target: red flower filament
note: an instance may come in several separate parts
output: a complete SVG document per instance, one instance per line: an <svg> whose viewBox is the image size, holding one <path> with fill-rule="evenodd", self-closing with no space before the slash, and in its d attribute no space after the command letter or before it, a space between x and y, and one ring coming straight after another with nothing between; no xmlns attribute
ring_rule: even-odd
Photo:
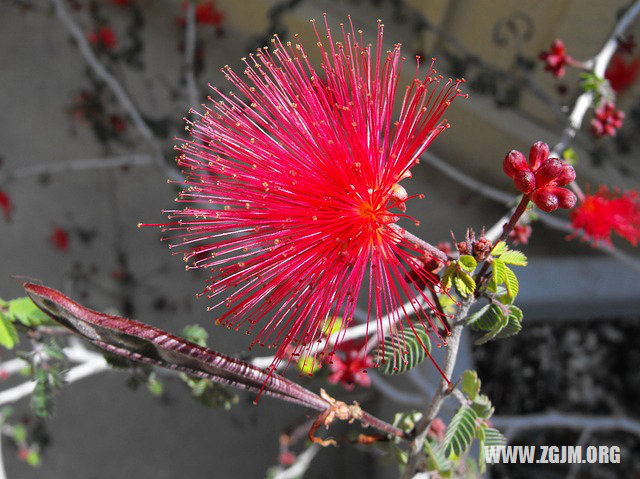
<svg viewBox="0 0 640 479"><path fill-rule="evenodd" d="M187 269L206 268L213 272L204 294L218 302L209 309L227 308L216 322L233 329L258 330L251 346L278 347L272 369L284 358L312 357L331 359L350 324L361 289L366 291L368 319L380 345L386 335L395 338L397 361L404 360L403 319L412 328L423 328L441 339L424 304L432 304L414 280L404 280L413 269L411 260L424 254L405 239L396 223L408 198L399 184L434 138L449 125L440 119L452 100L460 95L459 82L436 77L431 65L425 78L416 77L405 90L398 122L392 119L402 61L399 44L386 53L382 47L383 25L379 23L377 46L365 45L360 32L342 30L343 42L334 42L329 27L325 44L316 30L322 61L322 74L313 69L301 44L283 43L275 36L273 52L264 47L245 61L246 82L228 66L222 71L239 92L226 95L213 88L220 98L189 124L192 138L179 146L178 162L187 178L176 202L189 204L183 209L165 211L173 221L162 226L164 231L175 232L170 248L183 247ZM345 318L330 342L323 334L323 327L331 329L339 317ZM420 271L416 273L430 288L438 281L436 276ZM410 299L412 306L401 306Z"/></svg>

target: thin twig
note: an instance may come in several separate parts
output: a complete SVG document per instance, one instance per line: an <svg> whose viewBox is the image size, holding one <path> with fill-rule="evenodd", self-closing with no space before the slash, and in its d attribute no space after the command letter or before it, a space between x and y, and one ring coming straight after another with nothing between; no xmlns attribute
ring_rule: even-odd
<svg viewBox="0 0 640 479"><path fill-rule="evenodd" d="M66 372L64 377L66 383L71 383L106 370L110 368L102 355L88 350L78 343L63 349L64 354L70 361L81 363ZM0 392L0 406L17 401L31 394L35 386L35 381L28 381L11 388ZM26 364L23 360L22 365Z"/></svg>
<svg viewBox="0 0 640 479"><path fill-rule="evenodd" d="M295 463L286 469L278 471L273 477L273 479L293 479L301 477L309 467L311 462L320 450L322 448L317 444L313 444L306 449L303 453L297 456Z"/></svg>
<svg viewBox="0 0 640 479"><path fill-rule="evenodd" d="M492 416L491 421L492 425L503 430L508 431L510 437L514 437L520 432L546 428L580 430L589 429L592 431L605 430L609 431L614 430L625 432L640 437L640 421L627 417L588 416L584 415L575 415L556 413L543 413L518 416Z"/></svg>
<svg viewBox="0 0 640 479"><path fill-rule="evenodd" d="M625 13L616 24L612 32L598 53L588 63L593 66L593 73L600 78L604 78L606 69L618 46L618 40L640 12L640 0L637 0ZM581 127L584 117L591 106L595 97L593 91L589 90L581 94L577 99L569 116L568 124L563 131L560 139L551 152L551 157L561 157L562 152L568 147L578 131ZM570 184L573 190L581 200L584 196L582 191L575 181Z"/></svg>
<svg viewBox="0 0 640 479"><path fill-rule="evenodd" d="M438 388L429 405L426 409L421 419L416 426L416 436L412 444L409 459L401 479L408 479L412 478L416 471L416 467L424 445L429 426L440 410L445 400L451 392L448 382L443 378L440 382ZM462 331L464 326L463 321L474 301L473 297L463 301L458 309L454 318L451 334L448 340L443 370L446 377L451 377L456 362Z"/></svg>
<svg viewBox="0 0 640 479"><path fill-rule="evenodd" d="M194 70L196 43L196 26L196 6L193 0L187 1L187 8L185 14L185 45L184 72L189 105L192 108L198 107L199 99Z"/></svg>
<svg viewBox="0 0 640 479"><path fill-rule="evenodd" d="M19 168L0 176L0 183L7 182L14 180L50 175L75 172L110 169L129 167L148 166L154 164L154 160L150 155L142 154L125 155L110 157L85 159L45 163Z"/></svg>
<svg viewBox="0 0 640 479"><path fill-rule="evenodd" d="M481 194L487 198L503 204L513 204L517 199L516 195L511 195L481 182L452 166L431 153L423 154L422 159L458 183ZM635 270L640 271L640 260L612 246L601 243L590 243L594 248L611 256ZM572 234L584 238L584 234L575 230L570 223L555 216L541 211L536 211L537 218L543 223L552 228ZM502 233L502 227L512 214L508 213L499 220L484 236L493 241Z"/></svg>
<svg viewBox="0 0 640 479"><path fill-rule="evenodd" d="M146 122L121 84L107 69L96 56L81 28L75 21L65 6L63 0L51 0L57 16L64 25L76 43L82 56L94 72L109 88L127 113L136 128L142 136L150 145L154 153L153 157L156 164L168 174L172 180L183 181L182 177L177 170L169 167L162 159L162 149L152 130Z"/></svg>

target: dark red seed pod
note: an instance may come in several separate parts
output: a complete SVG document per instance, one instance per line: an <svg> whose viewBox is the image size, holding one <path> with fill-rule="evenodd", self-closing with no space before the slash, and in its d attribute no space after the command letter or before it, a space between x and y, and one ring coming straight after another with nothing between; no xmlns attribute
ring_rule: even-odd
<svg viewBox="0 0 640 479"><path fill-rule="evenodd" d="M493 247L492 243L488 239L483 236L473 243L473 254L474 258L478 261L484 261L489 255Z"/></svg>
<svg viewBox="0 0 640 479"><path fill-rule="evenodd" d="M566 209L570 209L574 207L577 201L577 197L573 192L568 189L564 188L555 188L554 192L558 199L558 204L560 208Z"/></svg>
<svg viewBox="0 0 640 479"><path fill-rule="evenodd" d="M507 176L513 178L516 173L520 171L525 171L529 170L525 156L521 152L516 150L511 150L506 156L503 163L503 170Z"/></svg>
<svg viewBox="0 0 640 479"><path fill-rule="evenodd" d="M563 172L563 163L559 159L551 158L543 162L539 169L535 172L536 184L536 188L542 188L550 183L556 184L559 177Z"/></svg>
<svg viewBox="0 0 640 479"><path fill-rule="evenodd" d="M527 194L530 193L536 189L536 178L532 171L520 171L515 174L514 178L514 182L517 189L523 193Z"/></svg>
<svg viewBox="0 0 640 479"><path fill-rule="evenodd" d="M574 167L563 162L562 172L558 176L556 184L560 186L568 185L570 183L574 181L576 177L576 173Z"/></svg>
<svg viewBox="0 0 640 479"><path fill-rule="evenodd" d="M549 146L545 143L541 141L537 142L531 147L529 155L529 164L532 170L534 171L540 167L544 161L548 159L550 153Z"/></svg>
<svg viewBox="0 0 640 479"><path fill-rule="evenodd" d="M530 199L542 210L546 212L551 212L555 210L559 207L559 200L555 193L547 189L539 189L534 191Z"/></svg>

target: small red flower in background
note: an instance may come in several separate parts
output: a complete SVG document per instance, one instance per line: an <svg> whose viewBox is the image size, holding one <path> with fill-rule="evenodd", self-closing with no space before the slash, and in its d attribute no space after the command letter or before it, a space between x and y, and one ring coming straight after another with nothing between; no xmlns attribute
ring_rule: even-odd
<svg viewBox="0 0 640 479"><path fill-rule="evenodd" d="M121 6L125 6L131 4L132 0L110 0L113 4Z"/></svg>
<svg viewBox="0 0 640 479"><path fill-rule="evenodd" d="M513 179L517 189L523 193L531 195L531 200L541 209L546 212L550 212L560 208L568 209L573 208L577 200L576 196L569 190L561 187L573 182L576 176L574 168L570 165L556 158L549 158L550 153L548 145L543 142L537 142L530 148L529 162L520 151L513 150L507 154L503 163L503 169L506 174Z"/></svg>
<svg viewBox="0 0 640 479"><path fill-rule="evenodd" d="M373 367L373 361L371 357L363 354L361 348L350 348L348 349L341 349L339 353L334 354L330 359L329 366L331 373L328 378L328 381L333 384L341 383L345 389L352 391L356 384L365 387L369 387L371 383L370 378L365 369Z"/></svg>
<svg viewBox="0 0 640 479"><path fill-rule="evenodd" d="M639 196L636 191L628 191L623 194L609 192L606 186L601 186L597 193L593 195L586 195L582 203L571 212L571 219L573 227L584 232L586 238L595 242L603 241L610 244L612 231L616 233L635 246L640 239L640 205Z"/></svg>
<svg viewBox="0 0 640 479"><path fill-rule="evenodd" d="M607 136L615 136L616 130L622 127L623 121L625 115L624 112L615 109L615 105L611 102L605 100L594 112L594 117L591 121L591 131L596 138L601 138Z"/></svg>
<svg viewBox="0 0 640 479"><path fill-rule="evenodd" d="M207 2L198 3L195 8L195 19L197 24L202 25L211 25L220 28L224 20L224 13L216 8L215 1L209 1ZM178 18L178 24L183 28L186 24L186 18L182 16ZM188 2L183 2L181 10L186 11L188 6Z"/></svg>
<svg viewBox="0 0 640 479"><path fill-rule="evenodd" d="M551 45L549 51L544 51L540 53L539 58L545 62L545 71L550 71L557 79L565 75L565 68L567 64L570 64L574 60L566 54L564 43L559 39L555 39Z"/></svg>
<svg viewBox="0 0 640 479"><path fill-rule="evenodd" d="M53 231L49 239L54 247L60 251L67 252L69 248L69 236L67 232L63 229L55 225Z"/></svg>
<svg viewBox="0 0 640 479"><path fill-rule="evenodd" d="M109 122L114 130L118 133L121 133L125 131L127 126L126 121L121 117L117 115L110 115L109 118Z"/></svg>
<svg viewBox="0 0 640 479"><path fill-rule="evenodd" d="M10 221L11 211L13 207L11 200L7 193L0 190L0 209L2 209L3 216L5 221L8 222Z"/></svg>
<svg viewBox="0 0 640 479"><path fill-rule="evenodd" d="M96 32L95 30L91 32L87 35L89 42L95 46L104 48L107 50L113 50L117 45L117 38L114 31L110 27L106 26L102 26Z"/></svg>
<svg viewBox="0 0 640 479"><path fill-rule="evenodd" d="M224 19L224 13L216 9L215 2L211 1L212 2L201 3L196 6L196 13L195 11L196 21L198 24L220 26Z"/></svg>
<svg viewBox="0 0 640 479"><path fill-rule="evenodd" d="M524 225L518 222L513 228L509 234L509 238L514 245L523 244L527 244L532 232L532 227L529 225Z"/></svg>
<svg viewBox="0 0 640 479"><path fill-rule="evenodd" d="M615 55L612 59L608 68L605 73L605 77L609 82L612 89L616 92L620 92L624 90L634 83L637 77L638 69L640 65L640 59L636 59L627 63L621 55Z"/></svg>

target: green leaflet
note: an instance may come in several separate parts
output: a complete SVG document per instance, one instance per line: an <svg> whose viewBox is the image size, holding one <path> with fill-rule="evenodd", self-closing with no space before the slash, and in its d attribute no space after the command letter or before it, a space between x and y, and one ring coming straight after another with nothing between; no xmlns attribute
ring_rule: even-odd
<svg viewBox="0 0 640 479"><path fill-rule="evenodd" d="M479 379L476 371L470 370L466 370L463 374L462 378L461 387L462 392L473 401L476 397L479 392L481 385L480 379Z"/></svg>
<svg viewBox="0 0 640 479"><path fill-rule="evenodd" d="M472 442L475 435L477 414L470 406L464 405L455 413L447 429L443 444L443 449L447 457L452 453L458 456L465 452Z"/></svg>
<svg viewBox="0 0 640 479"><path fill-rule="evenodd" d="M519 251L514 250L510 250L501 254L499 259L506 264L517 266L526 266L528 263L527 258L524 254Z"/></svg>
<svg viewBox="0 0 640 479"><path fill-rule="evenodd" d="M13 349L14 346L19 343L19 338L18 333L15 327L11 321L6 317L0 313L0 345L1 345L8 349Z"/></svg>
<svg viewBox="0 0 640 479"><path fill-rule="evenodd" d="M426 347L427 351L431 352L431 343L428 335L422 328L416 329L417 335L411 328L403 327L405 344L402 343L402 335L399 344L397 339L389 337L378 347L379 356L383 359L379 369L381 373L390 375L403 373L413 368L419 364L425 359L427 355L424 348ZM406 345L406 351L401 350Z"/></svg>

